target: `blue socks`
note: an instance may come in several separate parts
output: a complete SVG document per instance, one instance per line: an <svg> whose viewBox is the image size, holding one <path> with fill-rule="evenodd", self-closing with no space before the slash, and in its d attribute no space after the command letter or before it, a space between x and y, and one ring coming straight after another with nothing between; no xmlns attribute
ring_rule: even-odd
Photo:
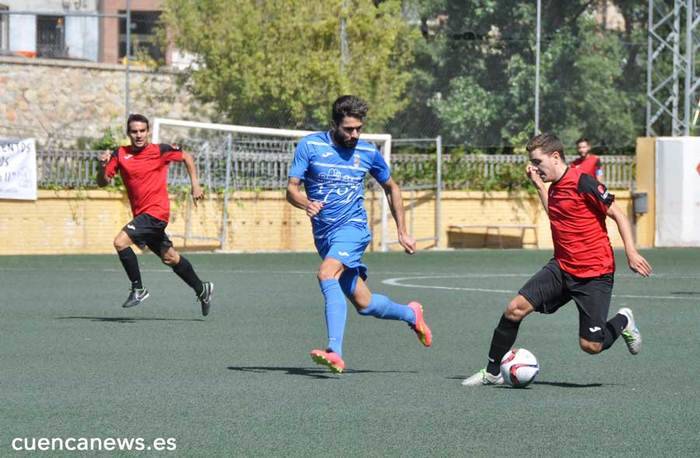
<svg viewBox="0 0 700 458"><path fill-rule="evenodd" d="M332 279L320 281L320 287L325 299L325 314L328 338L328 349L342 356L342 349L345 325L347 318L347 307L343 290L338 280ZM395 303L386 296L379 294L373 294L369 307L359 310L359 314L389 320L399 320L415 326L416 318L414 311L406 305Z"/></svg>
<svg viewBox="0 0 700 458"><path fill-rule="evenodd" d="M347 317L347 307L344 294L337 279L324 280L319 283L325 300L325 312L328 340L328 348L342 357L342 348L345 324Z"/></svg>
<svg viewBox="0 0 700 458"><path fill-rule="evenodd" d="M415 326L416 318L414 311L406 305L403 305L395 303L385 296L380 294L372 294L371 302L367 308L359 310L359 314L366 316L373 316L381 319L394 320L400 320Z"/></svg>

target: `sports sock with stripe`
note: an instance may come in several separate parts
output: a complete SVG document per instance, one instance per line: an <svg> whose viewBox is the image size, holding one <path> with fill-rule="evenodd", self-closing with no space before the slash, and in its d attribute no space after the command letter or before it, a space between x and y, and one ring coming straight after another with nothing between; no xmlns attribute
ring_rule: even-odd
<svg viewBox="0 0 700 458"><path fill-rule="evenodd" d="M143 288L139 266L137 257L131 247L126 247L128 248L118 251L118 256L128 277L131 282L132 289L141 289Z"/></svg>
<svg viewBox="0 0 700 458"><path fill-rule="evenodd" d="M184 257L180 255L180 260L178 264L172 266L173 271L194 290L198 297L203 292L203 286L202 282L197 275L194 270L190 262Z"/></svg>
<svg viewBox="0 0 700 458"><path fill-rule="evenodd" d="M628 320L626 316L621 314L617 314L606 323L603 336L603 351L611 347L616 339L620 336L622 332L628 324Z"/></svg>
<svg viewBox="0 0 700 458"><path fill-rule="evenodd" d="M400 320L415 326L416 320L415 312L409 306L396 303L386 296L379 294L373 294L370 303L366 308L357 311L362 315L369 316L373 316L377 318L389 320Z"/></svg>
<svg viewBox="0 0 700 458"><path fill-rule="evenodd" d="M500 362L503 357L512 347L516 340L520 322L510 320L503 314L496 328L495 328L488 357L487 371L494 376L500 374Z"/></svg>
<svg viewBox="0 0 700 458"><path fill-rule="evenodd" d="M319 281L320 287L324 297L325 303L325 312L328 340L328 349L342 356L342 349L345 325L347 317L347 306L344 295L338 280L332 279Z"/></svg>

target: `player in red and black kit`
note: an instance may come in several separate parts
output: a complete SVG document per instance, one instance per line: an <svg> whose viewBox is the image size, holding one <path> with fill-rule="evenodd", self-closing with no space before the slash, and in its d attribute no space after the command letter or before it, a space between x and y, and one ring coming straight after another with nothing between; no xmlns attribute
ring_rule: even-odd
<svg viewBox="0 0 700 458"><path fill-rule="evenodd" d="M579 157L571 163L571 168L579 169L584 173L588 174L594 177L599 181L602 182L603 172L602 165L599 157L591 153L590 141L587 138L583 137L576 140L576 147Z"/></svg>
<svg viewBox="0 0 700 458"><path fill-rule="evenodd" d="M143 287L137 258L130 245L135 243L142 248L146 246L155 254L194 290L201 305L202 314L207 316L210 308L213 286L212 282L201 282L189 261L175 250L165 231L168 223L170 212L167 186L168 166L170 162L184 162L190 177L194 202L203 197L203 191L199 185L195 166L192 156L173 145L149 143L149 123L147 118L138 114L131 114L127 121L127 133L132 144L127 147L121 147L112 152L105 152L100 157L100 168L97 175L98 186L106 186L116 174L120 173L127 191L133 215L133 219L123 227L114 240L115 249L131 283L131 292L122 306L126 308L138 305L149 296L149 292Z"/></svg>
<svg viewBox="0 0 700 458"><path fill-rule="evenodd" d="M631 354L637 354L641 348L641 336L630 308L621 308L614 317L607 321L614 279L614 255L608 236L605 222L608 215L615 221L624 244L629 266L632 270L645 277L651 274L651 266L637 251L634 245L630 225L625 216L614 203L614 196L592 176L566 165L562 142L553 134L541 134L531 139L527 146L531 163L527 168L528 175L537 188L539 196L549 216L554 245L554 258L529 280L509 303L494 332L488 357L487 367L461 382L464 386L497 385L504 383L500 370L501 359L511 348L515 342L521 321L533 311L551 314L573 299L579 311L579 343L582 350L594 355L609 348L621 334ZM545 182L552 182L548 190L545 186Z"/></svg>

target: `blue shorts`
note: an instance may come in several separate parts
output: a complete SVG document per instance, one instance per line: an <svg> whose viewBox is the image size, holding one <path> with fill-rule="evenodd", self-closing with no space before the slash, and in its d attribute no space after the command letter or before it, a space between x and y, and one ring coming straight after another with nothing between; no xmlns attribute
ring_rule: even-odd
<svg viewBox="0 0 700 458"><path fill-rule="evenodd" d="M338 260L350 271L355 271L363 280L367 278L367 266L362 263L362 256L366 248L371 241L371 235L366 227L362 227L354 225L345 225L328 234L325 238L315 239L315 244L319 254L322 259L331 258Z"/></svg>

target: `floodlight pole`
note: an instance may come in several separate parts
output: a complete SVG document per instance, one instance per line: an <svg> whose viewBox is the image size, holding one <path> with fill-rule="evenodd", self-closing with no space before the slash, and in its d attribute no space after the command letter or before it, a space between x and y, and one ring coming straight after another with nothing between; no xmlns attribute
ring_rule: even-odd
<svg viewBox="0 0 700 458"><path fill-rule="evenodd" d="M692 86L694 82L694 65L695 61L694 56L695 52L694 35L694 27L693 27L695 11L693 0L686 0L686 25L685 29L686 37L686 65L684 93L684 135L689 137L691 130L691 106L694 102Z"/></svg>
<svg viewBox="0 0 700 458"><path fill-rule="evenodd" d="M697 0L648 0L648 36L647 79L646 136L687 136L691 134L694 123L691 117L691 111L697 102L697 94L700 83L700 77L695 66L700 37L700 9L696 6ZM684 83L681 91L681 78Z"/></svg>
<svg viewBox="0 0 700 458"><path fill-rule="evenodd" d="M440 135L436 137L436 188L435 211L435 248L439 249L440 247L441 232L442 228L441 223L442 215L441 204L443 183L442 182L442 163L443 147L442 136Z"/></svg>
<svg viewBox="0 0 700 458"><path fill-rule="evenodd" d="M340 19L340 69L341 77L344 75L349 61L349 48L347 32L347 19L346 15L348 6L347 4L347 0L343 0L341 7L342 9Z"/></svg>
<svg viewBox="0 0 700 458"><path fill-rule="evenodd" d="M535 135L540 133L539 125L540 121L540 60L541 38L541 0L537 0L537 9L536 32L536 41L535 84Z"/></svg>

